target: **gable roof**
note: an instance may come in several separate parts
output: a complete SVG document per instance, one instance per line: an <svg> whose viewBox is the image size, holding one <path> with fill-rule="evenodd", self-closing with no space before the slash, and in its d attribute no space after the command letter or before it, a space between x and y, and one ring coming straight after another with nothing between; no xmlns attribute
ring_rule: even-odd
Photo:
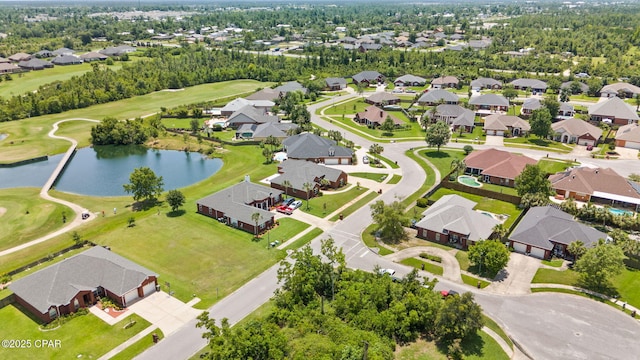
<svg viewBox="0 0 640 360"><path fill-rule="evenodd" d="M52 54L56 56L63 55L71 55L75 53L75 51L71 49L64 47L63 47L53 51Z"/></svg>
<svg viewBox="0 0 640 360"><path fill-rule="evenodd" d="M309 90L303 86L303 85L296 81L292 81L285 83L275 88L274 90L279 91L281 94L285 95L289 92L299 91L303 93L304 94L308 93Z"/></svg>
<svg viewBox="0 0 640 360"><path fill-rule="evenodd" d="M399 82L404 83L422 83L422 84L426 83L426 79L421 77L409 74L407 74L397 78L394 82L395 83Z"/></svg>
<svg viewBox="0 0 640 360"><path fill-rule="evenodd" d="M72 298L80 291L93 290L100 286L119 296L139 287L149 276L158 276L157 274L98 245L90 249L13 282L9 287L12 291L42 313L46 313L51 306L57 306L69 304Z"/></svg>
<svg viewBox="0 0 640 360"><path fill-rule="evenodd" d="M562 130L567 133L577 137L589 134L594 138L599 139L603 133L601 129L583 120L574 118L564 120L551 124L553 131L558 132Z"/></svg>
<svg viewBox="0 0 640 360"><path fill-rule="evenodd" d="M228 124L230 125L238 123L242 123L253 122L257 123L278 122L280 121L279 117L274 115L267 115L261 110L257 109L252 105L246 105L241 108L228 117Z"/></svg>
<svg viewBox="0 0 640 360"><path fill-rule="evenodd" d="M303 189L305 183L320 183L315 181L322 178L334 182L338 180L343 173L343 171L304 160L287 159L278 166L283 173L275 178L271 179L271 183L282 185L287 180L291 183L291 187L295 189Z"/></svg>
<svg viewBox="0 0 640 360"><path fill-rule="evenodd" d="M494 79L492 78L481 77L471 81L470 86L473 88L478 87L482 88L483 87L487 87L502 86L502 82Z"/></svg>
<svg viewBox="0 0 640 360"><path fill-rule="evenodd" d="M446 90L440 89L434 89L436 90L431 90L425 93L418 99L418 103L435 103L441 100L445 102L453 102L457 103L459 100L459 96Z"/></svg>
<svg viewBox="0 0 640 360"><path fill-rule="evenodd" d="M503 96L498 94L484 94L472 97L469 101L469 105L479 105L500 106L509 106L509 100Z"/></svg>
<svg viewBox="0 0 640 360"><path fill-rule="evenodd" d="M640 142L640 127L637 123L634 123L622 126L621 126L616 133L615 140L622 140L634 142Z"/></svg>
<svg viewBox="0 0 640 360"><path fill-rule="evenodd" d="M569 245L572 242L579 240L583 242L587 248L596 245L599 239L606 239L608 235L593 228L580 223L574 220L572 215L550 206L545 206L541 207L531 207L508 238L511 240L530 245L547 250L553 249L554 243Z"/></svg>
<svg viewBox="0 0 640 360"><path fill-rule="evenodd" d="M475 113L471 110L463 107L459 105L447 104L441 104L435 107L435 114L441 117L445 117L449 118L454 117L454 119L450 121L451 125L460 126L473 126L475 119Z"/></svg>
<svg viewBox="0 0 640 360"><path fill-rule="evenodd" d="M522 105L522 109L535 110L539 109L543 106L539 99L535 98L528 98L526 99L525 99Z"/></svg>
<svg viewBox="0 0 640 360"><path fill-rule="evenodd" d="M242 98L236 98L228 103L219 110L222 112L232 112L232 113L239 110L248 105L254 105L249 100Z"/></svg>
<svg viewBox="0 0 640 360"><path fill-rule="evenodd" d="M331 78L326 78L325 83L329 86L334 86L338 85L342 86L344 85L345 87L347 83L345 78L329 77Z"/></svg>
<svg viewBox="0 0 640 360"><path fill-rule="evenodd" d="M589 107L588 112L590 116L596 115L598 116L615 118L635 120L640 120L634 108L623 100L617 97L612 97L604 101L594 104Z"/></svg>
<svg viewBox="0 0 640 360"><path fill-rule="evenodd" d="M282 142L289 158L306 159L310 158L327 157L332 150L335 157L352 157L353 151L345 147L339 146L333 140L324 138L314 134L306 132L289 137Z"/></svg>
<svg viewBox="0 0 640 360"><path fill-rule="evenodd" d="M53 64L60 65L76 64L80 64L84 61L83 60L76 56L72 55L60 55L62 56L58 56L51 61Z"/></svg>
<svg viewBox="0 0 640 360"><path fill-rule="evenodd" d="M454 83L452 84L458 84L459 82L458 78L454 76L440 76L442 77L434 78L431 82L432 85L441 85Z"/></svg>
<svg viewBox="0 0 640 360"><path fill-rule="evenodd" d="M380 103L392 101L399 101L400 99L399 97L393 94L387 92L381 91L383 92L376 92L365 99L367 100L374 103Z"/></svg>
<svg viewBox="0 0 640 360"><path fill-rule="evenodd" d="M29 69L40 69L48 67L53 67L53 65L51 62L36 58L32 58L32 59L25 61L20 61L18 64L19 67Z"/></svg>
<svg viewBox="0 0 640 360"><path fill-rule="evenodd" d="M540 89L544 90L548 87L547 86L546 82L536 79L527 79L525 78L521 79L516 79L509 83L515 86L523 88L523 87L536 89Z"/></svg>
<svg viewBox="0 0 640 360"><path fill-rule="evenodd" d="M272 197L276 198L283 194L283 191L252 183L246 180L198 200L197 204L206 206L213 209L224 212L227 216L235 219L247 224L256 224L252 217L255 212L259 213L264 221L273 218L273 213L254 206L248 205L256 201L260 201Z"/></svg>
<svg viewBox="0 0 640 360"><path fill-rule="evenodd" d="M617 83L611 84L603 86L603 87L600 91L600 93L612 93L616 94L621 90L625 92L625 93L640 94L640 87L630 84L623 82L619 82Z"/></svg>
<svg viewBox="0 0 640 360"><path fill-rule="evenodd" d="M92 51L81 55L79 57L84 60L86 61L101 60L105 60L109 57L107 55L101 54L102 53Z"/></svg>
<svg viewBox="0 0 640 360"><path fill-rule="evenodd" d="M414 225L418 228L430 230L438 233L453 232L465 235L472 241L476 241L489 238L493 232L493 227L499 223L498 221L485 215L473 210L477 203L457 195L453 194L443 196L426 210L423 213L423 218Z"/></svg>
<svg viewBox="0 0 640 360"><path fill-rule="evenodd" d="M475 151L465 157L464 161L468 168L482 169L481 174L507 179L515 179L524 169L526 165L533 165L537 163L536 160L523 155L519 155L491 148L485 150Z"/></svg>
<svg viewBox="0 0 640 360"><path fill-rule="evenodd" d="M277 90L269 88L265 88L263 89L258 91L246 97L245 99L250 100L273 100L278 98L281 94L281 92Z"/></svg>
<svg viewBox="0 0 640 360"><path fill-rule="evenodd" d="M523 130L528 131L531 129L530 124L526 121L516 116L496 114L492 114L485 118L484 129L487 130L508 130L509 127L514 128L519 128Z"/></svg>
<svg viewBox="0 0 640 360"><path fill-rule="evenodd" d="M292 128L298 128L298 125L291 123L275 123L267 122L269 123L253 124L243 124L238 128L237 133L252 133L252 138L265 138L271 136L282 139L287 137L287 131Z"/></svg>
<svg viewBox="0 0 640 360"><path fill-rule="evenodd" d="M365 81L370 82L377 82L379 77L383 77L382 76L379 72L375 71L364 71L352 76L352 80L359 82Z"/></svg>
<svg viewBox="0 0 640 360"><path fill-rule="evenodd" d="M554 174L549 177L550 182L553 189L558 189L572 191L609 199L614 198L617 200L636 204L640 204L640 194L628 180L618 174L613 170L609 168L596 168L578 167L567 171Z"/></svg>
<svg viewBox="0 0 640 360"><path fill-rule="evenodd" d="M357 113L357 117L360 119L365 119L372 123L376 123L381 124L385 121L387 117L390 117L395 125L403 125L404 123L403 121L383 110L373 105L366 107L364 112Z"/></svg>

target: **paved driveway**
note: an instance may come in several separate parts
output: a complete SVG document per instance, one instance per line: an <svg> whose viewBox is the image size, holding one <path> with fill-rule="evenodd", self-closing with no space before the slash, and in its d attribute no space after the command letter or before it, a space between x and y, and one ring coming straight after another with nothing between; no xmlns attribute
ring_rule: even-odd
<svg viewBox="0 0 640 360"><path fill-rule="evenodd" d="M518 253L512 252L506 268L500 271L494 280L492 284L488 286L485 290L500 294L522 295L530 293L530 285L532 280L540 265L540 260L527 256Z"/></svg>
<svg viewBox="0 0 640 360"><path fill-rule="evenodd" d="M146 320L155 325L162 330L165 336L169 335L190 321L196 318L204 310L197 310L164 292L157 292L144 298L129 306L129 310L137 314Z"/></svg>
<svg viewBox="0 0 640 360"><path fill-rule="evenodd" d="M485 145L490 146L504 146L504 137L502 136L498 136L488 135L486 136Z"/></svg>

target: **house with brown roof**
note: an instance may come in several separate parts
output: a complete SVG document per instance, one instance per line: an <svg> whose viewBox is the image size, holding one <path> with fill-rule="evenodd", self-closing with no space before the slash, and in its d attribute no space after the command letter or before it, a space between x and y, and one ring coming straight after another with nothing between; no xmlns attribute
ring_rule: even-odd
<svg viewBox="0 0 640 360"><path fill-rule="evenodd" d="M12 62L17 63L23 61L27 61L31 59L32 57L32 55L26 53L20 52L7 57Z"/></svg>
<svg viewBox="0 0 640 360"><path fill-rule="evenodd" d="M640 204L640 185L624 178L609 168L598 168L578 167L549 176L552 188L557 194L565 199L572 198L579 201L600 203L618 207L628 207L637 210Z"/></svg>
<svg viewBox="0 0 640 360"><path fill-rule="evenodd" d="M366 98L365 101L366 103L378 106L378 107L382 107L388 105L392 105L401 103L401 99L397 96L393 94L386 92L375 92L375 93Z"/></svg>
<svg viewBox="0 0 640 360"><path fill-rule="evenodd" d="M453 76L442 76L437 78L436 78L431 81L431 87L435 89L453 88L457 88L459 84L459 81L457 77Z"/></svg>
<svg viewBox="0 0 640 360"><path fill-rule="evenodd" d="M357 122L365 125L369 127L374 128L380 126L389 117L393 121L395 126L400 126L405 125L403 121L385 111L373 105L366 108L365 111L357 113L354 119Z"/></svg>
<svg viewBox="0 0 640 360"><path fill-rule="evenodd" d="M336 189L347 184L348 178L347 173L341 170L307 161L303 160L287 159L278 165L278 172L280 175L270 180L271 187L282 191L289 195L304 199L315 197L322 188L331 188ZM307 191L304 184L310 184L312 188ZM288 180L289 187L283 186Z"/></svg>
<svg viewBox="0 0 640 360"><path fill-rule="evenodd" d="M616 146L640 150L640 126L636 123L626 125L622 126L617 130L615 138L615 144Z"/></svg>
<svg viewBox="0 0 640 360"><path fill-rule="evenodd" d="M16 73L22 71L22 69L16 65L15 64L7 63L0 63L0 74L5 74Z"/></svg>
<svg viewBox="0 0 640 360"><path fill-rule="evenodd" d="M492 148L479 151L475 151L468 155L464 159L466 166L465 173L482 176L484 182L505 186L515 187L515 179L524 169L526 165L535 165L537 161L528 157Z"/></svg>
<svg viewBox="0 0 640 360"><path fill-rule="evenodd" d="M638 122L639 118L634 108L623 100L617 97L612 97L605 101L594 104L589 107L588 112L592 121L598 122L603 121L619 125L626 125L634 122Z"/></svg>
<svg viewBox="0 0 640 360"><path fill-rule="evenodd" d="M602 130L586 121L574 118L563 120L552 124L551 126L554 133L554 140L564 143L573 143L586 146L590 145L595 146L602 135Z"/></svg>
<svg viewBox="0 0 640 360"><path fill-rule="evenodd" d="M516 116L497 114L486 116L483 128L486 134L486 135L505 136L522 136L531 130L531 128L528 122Z"/></svg>

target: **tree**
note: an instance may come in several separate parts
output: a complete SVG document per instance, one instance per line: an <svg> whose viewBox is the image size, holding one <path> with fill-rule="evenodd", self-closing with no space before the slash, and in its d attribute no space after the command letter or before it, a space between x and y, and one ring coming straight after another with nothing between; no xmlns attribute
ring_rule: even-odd
<svg viewBox="0 0 640 360"><path fill-rule="evenodd" d="M370 154L375 155L381 154L384 150L384 148L380 145L376 143L375 143L370 146L369 151Z"/></svg>
<svg viewBox="0 0 640 360"><path fill-rule="evenodd" d="M197 133L200 128L200 125L198 120L194 118L190 120L190 128L192 133L195 134Z"/></svg>
<svg viewBox="0 0 640 360"><path fill-rule="evenodd" d="M513 86L509 85L510 86L505 86L502 91L502 95L509 100L509 108L511 105L511 100L517 97L518 96L518 92Z"/></svg>
<svg viewBox="0 0 640 360"><path fill-rule="evenodd" d="M469 154L474 150L472 146L470 145L465 145L463 148L464 154L467 155Z"/></svg>
<svg viewBox="0 0 640 360"><path fill-rule="evenodd" d="M439 151L441 146L445 144L449 141L451 134L449 127L444 121L439 121L434 124L430 125L426 130L426 136L425 140L429 146L437 146L437 150Z"/></svg>
<svg viewBox="0 0 640 360"><path fill-rule="evenodd" d="M560 104L556 98L552 96L548 96L542 101L542 105L547 108L551 117L551 119L555 119L558 114L560 108Z"/></svg>
<svg viewBox="0 0 640 360"><path fill-rule="evenodd" d="M523 208L528 208L538 206L545 206L551 203L549 196L542 193L525 193L521 198L520 206Z"/></svg>
<svg viewBox="0 0 640 360"><path fill-rule="evenodd" d="M182 192L178 190L174 189L169 191L168 192L166 196L166 200L173 212L176 212L180 207L184 205L185 199L185 198Z"/></svg>
<svg viewBox="0 0 640 360"><path fill-rule="evenodd" d="M572 254L574 256L575 260L578 260L587 250L584 244L581 240L577 240L572 242L567 246L567 248L568 252Z"/></svg>
<svg viewBox="0 0 640 360"><path fill-rule="evenodd" d="M258 212L254 212L253 214L252 212L251 219L254 221L255 225L254 230L254 234L257 238L258 234L258 230L259 222L262 217L260 213Z"/></svg>
<svg viewBox="0 0 640 360"><path fill-rule="evenodd" d="M285 193L288 197L289 193L288 195L288 189L291 188L292 185L290 181L288 180L284 180L282 184L285 188Z"/></svg>
<svg viewBox="0 0 640 360"><path fill-rule="evenodd" d="M509 227L505 226L503 223L499 223L494 226L492 230L497 237L497 239L503 242L509 232Z"/></svg>
<svg viewBox="0 0 640 360"><path fill-rule="evenodd" d="M515 187L519 196L523 196L526 194L540 193L546 196L551 196L553 192L551 185L545 174L538 165L533 165L527 164L522 172L515 179Z"/></svg>
<svg viewBox="0 0 640 360"><path fill-rule="evenodd" d="M529 121L531 128L530 132L535 135L541 138L545 138L550 135L552 130L551 126L552 122L552 116L547 108L544 107L539 109L534 110Z"/></svg>
<svg viewBox="0 0 640 360"><path fill-rule="evenodd" d="M623 261L625 256L621 248L613 244L607 244L602 238L596 246L587 250L575 264L574 268L580 275L579 284L584 287L596 291L609 293L613 292L610 278L622 272L625 266Z"/></svg>
<svg viewBox="0 0 640 360"><path fill-rule="evenodd" d="M380 127L380 128L383 132L383 134L390 136L392 135L394 130L395 130L395 125L393 121L390 116L387 116L386 118Z"/></svg>
<svg viewBox="0 0 640 360"><path fill-rule="evenodd" d="M409 225L409 218L405 215L403 206L399 201L395 201L387 206L381 199L370 206L373 220L377 225L376 230L380 235L379 237L384 241L394 243L406 238L404 227Z"/></svg>
<svg viewBox="0 0 640 360"><path fill-rule="evenodd" d="M310 182L306 182L303 184L303 188L305 191L307 199L306 204L306 209L309 210L309 202L310 196L311 198L310 192L313 188L313 184L309 183Z"/></svg>
<svg viewBox="0 0 640 360"><path fill-rule="evenodd" d="M549 89L555 93L559 93L558 92L562 84L562 82L559 78L555 77L553 77L547 80L547 85Z"/></svg>
<svg viewBox="0 0 640 360"><path fill-rule="evenodd" d="M269 135L264 141L264 145L268 145L271 147L271 151L274 152L280 147L281 143L281 141L277 138L271 135Z"/></svg>
<svg viewBox="0 0 640 360"><path fill-rule="evenodd" d="M638 256L640 253L640 242L634 239L630 238L628 233L620 229L615 229L610 231L608 235L612 238L613 243L621 248L624 253L631 256Z"/></svg>
<svg viewBox="0 0 640 360"><path fill-rule="evenodd" d="M130 184L123 184L124 192L133 194L134 201L144 200L144 201L157 199L164 190L163 188L164 184L162 176L157 176L149 167L142 167L134 169L129 178Z"/></svg>
<svg viewBox="0 0 640 360"><path fill-rule="evenodd" d="M455 159L451 161L450 168L451 170L455 171L456 177L457 179L457 177L462 170L463 172L466 168L466 164L464 160L465 159Z"/></svg>
<svg viewBox="0 0 640 360"><path fill-rule="evenodd" d="M266 160L265 162L267 163L271 163L273 160L273 151L267 147L264 147L262 153Z"/></svg>
<svg viewBox="0 0 640 360"><path fill-rule="evenodd" d="M481 307L473 301L473 293L467 292L459 296L451 296L446 299L436 318L435 325L435 334L441 344L448 344L457 339L463 339L479 331L484 325Z"/></svg>
<svg viewBox="0 0 640 360"><path fill-rule="evenodd" d="M484 268L486 272L493 275L496 274L507 265L510 256L510 252L504 244L498 240L481 240L476 242L473 246L469 247L468 254L469 260L478 266L480 275L482 273Z"/></svg>

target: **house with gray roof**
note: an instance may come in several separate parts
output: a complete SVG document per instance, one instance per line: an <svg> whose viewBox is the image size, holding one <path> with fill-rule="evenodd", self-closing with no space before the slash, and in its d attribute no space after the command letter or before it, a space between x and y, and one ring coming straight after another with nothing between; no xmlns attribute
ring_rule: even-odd
<svg viewBox="0 0 640 360"><path fill-rule="evenodd" d="M528 98L524 100L524 101L521 108L521 115L526 116L530 116L534 110L538 110L539 109L543 106L541 102L538 98Z"/></svg>
<svg viewBox="0 0 640 360"><path fill-rule="evenodd" d="M424 211L422 219L415 224L417 231L417 237L438 243L449 244L462 249L466 249L477 241L489 239L493 233L493 229L499 222L492 217L488 216L472 209L478 204L458 195L453 194L443 196L437 201Z"/></svg>
<svg viewBox="0 0 640 360"><path fill-rule="evenodd" d="M127 307L137 300L150 295L156 291L157 279L158 275L154 272L139 265L100 246L96 246L90 249L20 279L13 281L8 288L15 293L15 301L44 322L49 322L60 316L70 314L80 309L93 305L102 297L107 297L122 307Z"/></svg>
<svg viewBox="0 0 640 360"><path fill-rule="evenodd" d="M64 47L52 51L53 56L57 56L72 55L76 52L75 51L71 49Z"/></svg>
<svg viewBox="0 0 640 360"><path fill-rule="evenodd" d="M245 98L245 99L250 100L267 100L272 101L279 98L281 96L281 92L277 90L269 88L264 88L246 97Z"/></svg>
<svg viewBox="0 0 640 360"><path fill-rule="evenodd" d="M564 257L569 254L567 250L568 245L577 240L582 241L587 248L596 245L600 239L607 239L607 235L593 228L578 222L571 215L551 206L543 206L541 207L531 207L520 221L508 238L510 246L517 252L530 255L538 258L547 259L552 256Z"/></svg>
<svg viewBox="0 0 640 360"><path fill-rule="evenodd" d="M280 118L278 116L265 114L264 111L256 108L252 105L245 105L245 106L236 111L228 118L227 122L228 126L234 129L238 129L241 125L246 124L278 123L280 122Z"/></svg>
<svg viewBox="0 0 640 360"><path fill-rule="evenodd" d="M383 92L376 92L366 98L365 101L366 103L381 107L388 105L400 104L401 100L399 97L394 94L382 91Z"/></svg>
<svg viewBox="0 0 640 360"><path fill-rule="evenodd" d="M587 93L589 90L589 86L582 82L575 80L577 81L573 81L563 82L561 85L561 89L570 89L573 95L574 94Z"/></svg>
<svg viewBox="0 0 640 360"><path fill-rule="evenodd" d="M330 78L326 78L325 83L326 86L328 90L333 91L337 91L345 89L347 85L346 79L342 78L332 77Z"/></svg>
<svg viewBox="0 0 640 360"><path fill-rule="evenodd" d="M105 60L109 57L105 55L98 52L89 52L79 56L82 60L86 62L97 61L101 61Z"/></svg>
<svg viewBox="0 0 640 360"><path fill-rule="evenodd" d="M203 215L211 217L229 226L249 232L253 234L258 234L268 229L274 225L274 214L268 210L280 202L281 203L283 191L256 184L251 182L247 175L244 181L203 198L197 200L197 212ZM257 226L253 215L257 213L259 216Z"/></svg>
<svg viewBox="0 0 640 360"><path fill-rule="evenodd" d="M623 82L619 82L617 83L605 85L599 92L601 97L609 98L614 97L632 98L640 94L640 87L630 84Z"/></svg>
<svg viewBox="0 0 640 360"><path fill-rule="evenodd" d="M526 121L516 116L501 114L491 114L493 115L486 116L483 128L486 135L505 136L524 136L531 128L530 124Z"/></svg>
<svg viewBox="0 0 640 360"><path fill-rule="evenodd" d="M297 124L291 123L270 123L254 124L243 124L236 130L236 139L245 139L257 141L262 141L266 139L270 136L282 141L287 138L290 130L299 128Z"/></svg>
<svg viewBox="0 0 640 360"><path fill-rule="evenodd" d="M397 78L394 82L395 87L396 86L424 86L426 83L426 79L421 77L409 74L407 74Z"/></svg>
<svg viewBox="0 0 640 360"><path fill-rule="evenodd" d="M339 145L333 140L324 138L315 134L306 132L292 136L283 141L283 146L289 159L307 160L328 165L348 165L352 163L353 153L351 149Z"/></svg>
<svg viewBox="0 0 640 360"><path fill-rule="evenodd" d="M275 90L279 92L281 97L286 95L287 93L292 92L298 91L305 95L309 93L309 90L303 86L303 85L296 81L290 81L279 86L274 89Z"/></svg>
<svg viewBox="0 0 640 360"><path fill-rule="evenodd" d="M620 147L624 147L634 149L640 149L640 126L636 123L626 125L622 126L617 130L615 138L615 145Z"/></svg>
<svg viewBox="0 0 640 360"><path fill-rule="evenodd" d="M555 119L558 120L564 120L575 117L575 111L574 106L566 102L560 102L560 105Z"/></svg>
<svg viewBox="0 0 640 360"><path fill-rule="evenodd" d="M51 51L44 49L46 50L41 50L33 54L38 58L49 58L55 56Z"/></svg>
<svg viewBox="0 0 640 360"><path fill-rule="evenodd" d="M503 85L501 81L491 78L481 77L474 80L470 83L472 90L479 91L484 89L495 90L502 89Z"/></svg>
<svg viewBox="0 0 640 360"><path fill-rule="evenodd" d="M136 48L131 46L125 45L121 45L119 46L106 48L102 50L98 51L102 54L106 55L110 57L119 56L121 56L125 54L131 53L136 51Z"/></svg>
<svg viewBox="0 0 640 360"><path fill-rule="evenodd" d="M303 160L288 159L279 164L278 171L280 175L270 180L271 187L280 190L285 191L287 195L303 199L308 199L316 196L321 189L331 188L336 189L347 184L348 180L347 173L341 170ZM304 184L310 184L312 188L307 191ZM288 186L283 185L288 181Z"/></svg>
<svg viewBox="0 0 640 360"><path fill-rule="evenodd" d="M492 40L488 38L482 38L484 39L476 40L469 40L468 44L472 49L477 50L482 50L487 48L492 45Z"/></svg>
<svg viewBox="0 0 640 360"><path fill-rule="evenodd" d="M382 49L383 45L380 43L362 43L357 47L358 51L363 53L369 51L378 51Z"/></svg>
<svg viewBox="0 0 640 360"><path fill-rule="evenodd" d="M604 101L591 105L588 110L591 120L595 122L606 121L618 125L626 125L631 123L638 122L639 118L637 113L633 107L617 97L613 97Z"/></svg>
<svg viewBox="0 0 640 360"><path fill-rule="evenodd" d="M275 104L272 100L250 100L243 98L236 98L230 102L220 109L221 116L229 116L247 106L252 106L257 109L259 113L265 114L270 111Z"/></svg>
<svg viewBox="0 0 640 360"><path fill-rule="evenodd" d="M599 127L595 126L584 120L573 118L559 121L552 124L552 129L554 134L554 140L559 142L575 144L586 146L595 146L602 135L602 131Z"/></svg>
<svg viewBox="0 0 640 360"><path fill-rule="evenodd" d="M58 56L50 61L55 65L73 65L82 64L83 60L76 56L72 55L60 55L62 56Z"/></svg>
<svg viewBox="0 0 640 360"><path fill-rule="evenodd" d="M459 81L457 77L453 76L440 76L442 77L434 78L431 82L431 87L435 89L453 88L457 88L459 84Z"/></svg>
<svg viewBox="0 0 640 360"><path fill-rule="evenodd" d="M437 89L435 90L431 90L422 94L418 100L418 104L422 106L432 106L442 104L450 104L454 105L459 103L459 96L446 90Z"/></svg>
<svg viewBox="0 0 640 360"><path fill-rule="evenodd" d="M352 76L352 82L357 85L361 83L368 87L371 84L376 84L384 82L385 76L376 71L364 71Z"/></svg>
<svg viewBox="0 0 640 360"><path fill-rule="evenodd" d="M471 110L461 107L463 106L457 105L442 104L435 107L435 111L429 111L427 115L431 117L432 120L439 121L443 121L452 126L454 132L462 128L464 132L472 132L474 128L475 117L475 113Z"/></svg>
<svg viewBox="0 0 640 360"><path fill-rule="evenodd" d="M474 109L477 115L482 116L499 113L500 114L507 113L509 105L509 100L502 95L494 94L481 94L483 95L474 96L470 98L469 103Z"/></svg>
<svg viewBox="0 0 640 360"><path fill-rule="evenodd" d="M530 91L534 94L544 94L547 88L546 82L540 80L534 79L516 79L509 83L517 90L523 90Z"/></svg>
<svg viewBox="0 0 640 360"><path fill-rule="evenodd" d="M46 68L51 68L54 66L51 62L40 59L34 57L34 58L31 59L26 61L22 61L18 63L18 66L23 69L30 70L42 70Z"/></svg>

